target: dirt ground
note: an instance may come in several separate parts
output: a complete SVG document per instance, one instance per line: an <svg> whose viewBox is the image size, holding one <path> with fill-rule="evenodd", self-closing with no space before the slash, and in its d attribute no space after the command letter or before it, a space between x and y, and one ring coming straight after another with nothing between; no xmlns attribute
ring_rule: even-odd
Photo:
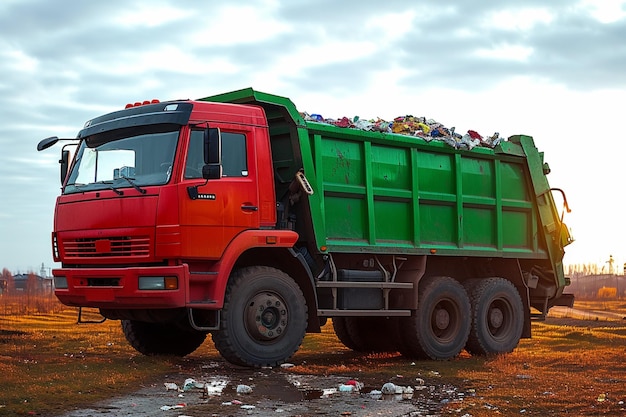
<svg viewBox="0 0 626 417"><path fill-rule="evenodd" d="M236 367L221 359L207 362L198 357L189 358L173 372L156 381L144 384L134 392L93 405L87 408L68 411L61 417L134 416L161 416L165 417L202 416L424 416L457 415L461 417L472 417L462 407L463 402L470 402L476 394L473 389L463 388L461 382L440 377L436 369L446 363L434 362L426 368L395 355L360 357L353 352L338 352L320 352L313 355L295 355L292 366L270 369L251 369ZM601 322L587 311L584 317L577 317L577 311L556 311L547 322L562 325L611 326L604 316ZM395 394L382 394L383 387L394 389L388 383L395 385ZM362 364L364 369L355 370L354 362ZM385 362L394 363L389 367L380 367ZM620 320L615 320L616 325L624 325ZM494 414L501 413L494 407Z"/></svg>

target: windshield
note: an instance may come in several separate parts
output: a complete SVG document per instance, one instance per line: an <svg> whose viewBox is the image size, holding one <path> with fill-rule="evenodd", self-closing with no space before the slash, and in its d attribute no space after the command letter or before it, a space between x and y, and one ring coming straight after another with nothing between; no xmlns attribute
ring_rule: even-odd
<svg viewBox="0 0 626 417"><path fill-rule="evenodd" d="M97 140L91 147L89 139L82 141L77 152L76 162L73 167L64 190L64 194L103 189L114 189L166 184L169 180L179 133L178 129L164 132L150 132L142 133L133 128L133 136L120 137L112 136L113 140L107 141Z"/></svg>

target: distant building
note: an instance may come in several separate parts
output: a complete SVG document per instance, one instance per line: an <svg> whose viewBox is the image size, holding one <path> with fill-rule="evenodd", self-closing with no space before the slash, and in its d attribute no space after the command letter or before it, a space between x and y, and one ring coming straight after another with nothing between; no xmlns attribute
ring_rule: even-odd
<svg viewBox="0 0 626 417"><path fill-rule="evenodd" d="M39 275L34 275L35 281L33 291L36 292L47 292L51 291L52 287L52 279L43 277ZM28 291L29 287L28 279L30 274L17 274L12 276L13 278L15 291Z"/></svg>

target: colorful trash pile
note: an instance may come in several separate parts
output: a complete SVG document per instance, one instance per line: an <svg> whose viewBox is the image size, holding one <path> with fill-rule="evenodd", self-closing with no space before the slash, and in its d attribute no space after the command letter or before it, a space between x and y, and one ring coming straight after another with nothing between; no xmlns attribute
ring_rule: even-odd
<svg viewBox="0 0 626 417"><path fill-rule="evenodd" d="M305 113L300 114L305 120L329 124L339 127L356 129L366 131L392 133L418 137L428 142L435 140L441 141L456 149L470 150L477 146L492 148L496 147L502 140L498 132L490 136L484 137L474 130L469 130L463 135L456 132L454 127L448 128L434 120L410 115L397 117L391 122L379 118L366 120L356 116L352 119L345 117L338 119L327 119L318 114Z"/></svg>

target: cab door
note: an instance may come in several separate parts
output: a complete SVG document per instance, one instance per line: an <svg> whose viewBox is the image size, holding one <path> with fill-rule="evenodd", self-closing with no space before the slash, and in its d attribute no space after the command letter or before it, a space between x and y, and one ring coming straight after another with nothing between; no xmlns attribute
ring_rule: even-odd
<svg viewBox="0 0 626 417"><path fill-rule="evenodd" d="M181 200L180 222L181 226L183 256L214 259L220 258L224 250L236 235L245 230L259 228L259 200L256 174L254 136L254 130L237 125L221 127L221 148L222 174L220 179L203 180L202 175L202 168L204 164L204 129L192 129L183 167L181 186L178 193ZM198 185L198 194L194 200L189 194L187 187Z"/></svg>

